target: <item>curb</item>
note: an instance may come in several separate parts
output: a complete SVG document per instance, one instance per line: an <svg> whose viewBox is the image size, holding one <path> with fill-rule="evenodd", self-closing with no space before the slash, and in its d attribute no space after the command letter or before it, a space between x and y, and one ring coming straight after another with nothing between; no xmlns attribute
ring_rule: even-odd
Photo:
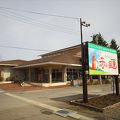
<svg viewBox="0 0 120 120"><path fill-rule="evenodd" d="M79 103L74 100L69 102L71 105L75 105L83 107L88 109L91 110L98 112L102 112L102 113L107 110L111 109L115 109L113 108L120 106L120 102L114 104L103 108L99 108L89 105L87 105L83 103Z"/></svg>
<svg viewBox="0 0 120 120"><path fill-rule="evenodd" d="M85 108L89 108L87 109L92 110L98 112L103 112L105 110L103 109L92 106L83 104L84 103L78 103L74 100L69 102L71 105L75 105L80 106Z"/></svg>

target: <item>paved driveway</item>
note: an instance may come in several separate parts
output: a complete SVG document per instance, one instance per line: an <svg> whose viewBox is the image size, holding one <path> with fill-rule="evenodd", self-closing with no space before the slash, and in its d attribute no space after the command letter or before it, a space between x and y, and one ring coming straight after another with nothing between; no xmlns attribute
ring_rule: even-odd
<svg viewBox="0 0 120 120"><path fill-rule="evenodd" d="M52 89L38 90L34 91L18 92L12 92L15 94L21 96L26 97L30 99L38 100L38 101L52 105L56 105L61 107L61 105L63 102L64 106L66 102L68 106L68 102L71 100L80 99L82 99L82 86L80 87L72 87L60 88ZM88 93L89 95L87 96L92 97L98 95L106 94L112 92L111 90L111 86L110 84L108 85L102 85L104 86L98 85L88 86ZM59 106L58 102L61 103Z"/></svg>
<svg viewBox="0 0 120 120"><path fill-rule="evenodd" d="M53 112L49 111L48 110L41 107L35 106L26 102L20 101L22 100L15 99L11 97L4 95L6 94L0 93L0 120L50 120L54 119L57 120L74 120L74 119L69 117L65 118L52 113Z"/></svg>
<svg viewBox="0 0 120 120"><path fill-rule="evenodd" d="M37 106L34 104L32 104L32 102L43 103L44 105L48 105L48 107L50 106L62 109L66 108L69 109L76 110L78 113L80 115L92 118L96 118L98 120L104 120L106 117L101 113L97 113L93 111L88 110L83 108L73 106L68 104L70 100L79 99L77 98L82 98L82 87L66 87L68 88L49 89L32 91L20 92L9 92L12 96L13 94L13 97L12 97L7 95L8 92L0 92L0 115L0 120L7 120L5 119L9 118L9 120L22 120L20 119L27 120L29 119L34 120L50 120L55 118L55 120L73 120L73 118L64 118L54 114L46 108L40 107L42 106ZM101 85L103 86L98 85L94 85L92 86L88 86L89 97L92 97L98 95L106 94L112 92L111 89L111 85ZM108 118L111 120L112 120L112 118ZM19 96L18 97L14 97L14 96ZM20 99L18 99L18 98L20 97Z"/></svg>

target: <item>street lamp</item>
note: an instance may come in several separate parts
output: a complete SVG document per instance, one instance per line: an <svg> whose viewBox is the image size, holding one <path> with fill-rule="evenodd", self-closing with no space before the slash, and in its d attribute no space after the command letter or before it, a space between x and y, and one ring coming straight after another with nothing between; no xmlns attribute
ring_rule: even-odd
<svg viewBox="0 0 120 120"><path fill-rule="evenodd" d="M85 52L83 41L82 28L82 26L87 27L91 26L89 25L91 24L86 24L86 22L84 21L82 21L81 17L80 19L80 27L81 41L81 47L82 55L81 53L82 63L82 73L83 87L83 102L86 103L88 102L88 96L87 89L87 85L86 72L85 74L86 68L86 61L85 63L86 59Z"/></svg>
<svg viewBox="0 0 120 120"><path fill-rule="evenodd" d="M82 30L82 26L87 27L91 26L89 25L91 24L87 24L84 20L83 22L81 18L80 19L80 27L81 39L81 45L83 43L83 39Z"/></svg>

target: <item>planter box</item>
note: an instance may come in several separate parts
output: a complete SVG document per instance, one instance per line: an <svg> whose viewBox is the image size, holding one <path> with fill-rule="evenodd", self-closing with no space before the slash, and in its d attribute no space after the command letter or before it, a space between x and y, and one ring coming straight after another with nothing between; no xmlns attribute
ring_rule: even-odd
<svg viewBox="0 0 120 120"><path fill-rule="evenodd" d="M94 106L83 104L85 103L79 103L74 100L72 101L70 101L71 106L72 105L75 105L80 106L86 108L90 110L93 110L97 112L103 112L114 109L115 108L120 106L120 102L114 104L103 108L99 108Z"/></svg>
<svg viewBox="0 0 120 120"><path fill-rule="evenodd" d="M52 83L38 83L30 82L31 85L41 86L46 87L55 86L66 85L68 83L64 82Z"/></svg>
<svg viewBox="0 0 120 120"><path fill-rule="evenodd" d="M2 84L13 83L13 81L4 81L0 82L0 84Z"/></svg>
<svg viewBox="0 0 120 120"><path fill-rule="evenodd" d="M70 101L70 104L73 105L84 107L88 109L93 110L97 112L103 112L104 110L100 108L94 107L95 106L86 105L83 103L79 103L73 100L74 101Z"/></svg>

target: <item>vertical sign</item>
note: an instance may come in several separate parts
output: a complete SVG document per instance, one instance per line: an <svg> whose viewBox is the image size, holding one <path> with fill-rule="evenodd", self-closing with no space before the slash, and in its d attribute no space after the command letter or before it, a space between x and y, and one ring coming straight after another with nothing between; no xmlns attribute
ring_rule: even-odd
<svg viewBox="0 0 120 120"><path fill-rule="evenodd" d="M117 54L117 50L112 49L98 45L90 43L88 43L88 47L89 61L89 75L118 75L118 65Z"/></svg>

